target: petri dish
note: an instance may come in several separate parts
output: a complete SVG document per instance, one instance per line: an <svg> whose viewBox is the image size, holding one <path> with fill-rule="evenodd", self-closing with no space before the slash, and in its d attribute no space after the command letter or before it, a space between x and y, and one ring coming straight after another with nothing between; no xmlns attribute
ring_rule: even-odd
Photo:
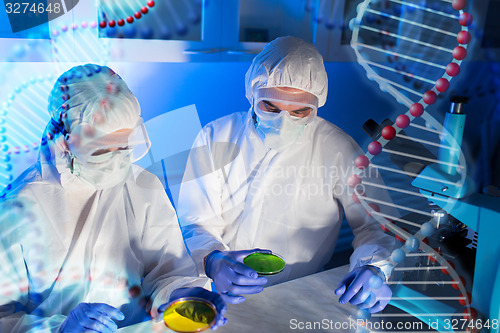
<svg viewBox="0 0 500 333"><path fill-rule="evenodd" d="M272 275L277 274L285 268L286 264L284 259L280 256L276 254L262 253L253 253L244 258L243 263L256 271L260 275Z"/></svg>
<svg viewBox="0 0 500 333"><path fill-rule="evenodd" d="M188 333L195 332L201 332L211 327L215 323L217 311L214 305L205 299L193 297L185 297L176 300L169 304L163 315L163 319L166 326L170 329L176 332Z"/></svg>

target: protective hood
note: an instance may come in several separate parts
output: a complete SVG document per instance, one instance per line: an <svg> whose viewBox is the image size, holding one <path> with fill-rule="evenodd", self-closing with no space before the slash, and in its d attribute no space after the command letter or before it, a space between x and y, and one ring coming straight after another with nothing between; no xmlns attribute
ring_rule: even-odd
<svg viewBox="0 0 500 333"><path fill-rule="evenodd" d="M48 110L52 116L42 139L41 160L49 161L56 165L60 174L65 173L69 169L75 175L83 178L88 181L97 177L82 177L88 168L88 159L95 154L100 154L106 149L111 151L125 149L130 150L129 156L142 157L149 150L150 143L140 116L140 107L136 98L130 91L124 81L109 67L87 64L89 65L74 67L60 76L56 82L50 94ZM134 149L141 152L141 156L133 153ZM130 159L128 165L134 160ZM75 170L76 165L80 166ZM114 156L119 154L109 154Z"/></svg>
<svg viewBox="0 0 500 333"><path fill-rule="evenodd" d="M246 97L253 106L254 91L261 88L282 87L288 87L303 90L317 97L319 108L325 104L328 90L328 82L322 56L314 46L298 38L288 36L278 38L267 44L264 48L254 59L245 76L245 81Z"/></svg>

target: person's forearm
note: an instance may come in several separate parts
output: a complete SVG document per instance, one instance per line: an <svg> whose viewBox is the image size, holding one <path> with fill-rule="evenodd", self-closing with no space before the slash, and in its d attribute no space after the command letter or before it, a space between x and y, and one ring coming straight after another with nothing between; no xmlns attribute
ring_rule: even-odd
<svg viewBox="0 0 500 333"><path fill-rule="evenodd" d="M24 333L36 328L36 331L39 331L55 333L59 332L59 329L66 318L66 316L62 315L56 315L49 317L41 317L28 314L14 313L9 315L0 317L0 332L19 333Z"/></svg>
<svg viewBox="0 0 500 333"><path fill-rule="evenodd" d="M216 250L223 251L230 250L228 246L223 242L222 238L211 233L198 226L190 226L182 228L184 238L185 238L187 248L188 248L195 264L198 272L201 276L205 276L205 259L207 255Z"/></svg>

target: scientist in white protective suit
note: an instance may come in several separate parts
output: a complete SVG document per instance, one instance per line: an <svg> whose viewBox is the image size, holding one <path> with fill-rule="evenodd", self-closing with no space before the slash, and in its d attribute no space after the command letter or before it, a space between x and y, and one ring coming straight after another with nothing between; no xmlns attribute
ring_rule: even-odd
<svg viewBox="0 0 500 333"><path fill-rule="evenodd" d="M213 279L216 289L228 303L238 303L244 301L243 295L261 292L264 284L273 284L319 272L331 257L336 244L344 214L355 235L353 243L355 250L350 259L351 271L338 286L332 286L341 303L349 302L372 312L381 311L387 304L392 294L384 280L390 276L391 268L387 260L395 246L394 238L384 233L375 219L369 216L361 205L355 202L347 181L353 170L353 162L362 152L354 140L339 128L318 116L317 109L325 104L327 96L327 76L321 56L315 47L295 37L280 37L266 45L253 61L245 77L246 96L252 106L248 112L234 113L211 122L202 129L193 145L180 191L177 210L186 244L200 272ZM241 262L250 253L269 251L282 255L287 265L283 272L266 279ZM366 193L389 201L387 193ZM377 172L370 177L381 183Z"/></svg>
<svg viewBox="0 0 500 333"><path fill-rule="evenodd" d="M89 64L72 68L58 79L49 97L50 122L47 126L41 143L38 161L9 186L2 195L0 257L2 261L2 273L0 277L0 332L109 332L148 319L148 313L155 316L160 305L185 296L201 297L213 301L219 312L218 325L224 324L225 304L219 295L202 288L210 284L210 279L198 277L195 266L186 249L174 210L159 180L154 175L131 163L146 153L150 144L140 113L140 104L122 79L108 67Z"/></svg>

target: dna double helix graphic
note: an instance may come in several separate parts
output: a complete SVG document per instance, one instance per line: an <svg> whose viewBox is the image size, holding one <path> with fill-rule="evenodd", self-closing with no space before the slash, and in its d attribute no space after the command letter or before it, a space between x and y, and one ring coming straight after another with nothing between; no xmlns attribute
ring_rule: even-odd
<svg viewBox="0 0 500 333"><path fill-rule="evenodd" d="M99 0L98 5L101 35L112 37L137 38L137 35L144 39L173 39L175 35L182 36L186 36L190 30L190 25L196 25L200 23L201 19L202 2L198 0L162 1L156 2L152 0L129 0L125 1L121 0Z"/></svg>
<svg viewBox="0 0 500 333"><path fill-rule="evenodd" d="M427 111L428 107L436 103L440 95L449 89L450 81L459 74L462 61L467 55L467 44L472 40L468 28L472 22L472 16L464 11L467 3L463 0L366 0L358 5L357 16L349 23L353 33L351 43L359 63L365 70L368 78L375 81L381 90L390 94L405 107L406 112L399 115L394 122L385 123L369 145L366 153L355 160L356 171L350 176L349 184L354 190L353 198L366 209L367 213L377 219L386 232L393 235L402 245L393 251L389 260L392 266L392 277L388 283L394 287L391 304L405 311L392 312L389 308L382 314L372 316L391 317L402 321L415 317L427 324L432 328L444 332L454 332L453 320L464 320L465 325L459 325L458 330L465 332L474 329L466 324L477 316L470 306L471 296L466 290L467 280L457 273L459 263L445 257L440 248L433 248L439 228L448 223L447 212L456 204L454 196L440 198L440 208L429 204L427 198L411 182L418 177L420 182L447 182L451 188L462 188L466 181L467 167L458 141ZM388 191L392 201L388 202L365 194L365 190L371 187L378 187ZM373 168L383 176L385 185L363 180L363 175ZM438 178L439 174L420 174L428 165L433 165L447 175L446 179ZM384 212L387 207L399 213L392 215Z"/></svg>

